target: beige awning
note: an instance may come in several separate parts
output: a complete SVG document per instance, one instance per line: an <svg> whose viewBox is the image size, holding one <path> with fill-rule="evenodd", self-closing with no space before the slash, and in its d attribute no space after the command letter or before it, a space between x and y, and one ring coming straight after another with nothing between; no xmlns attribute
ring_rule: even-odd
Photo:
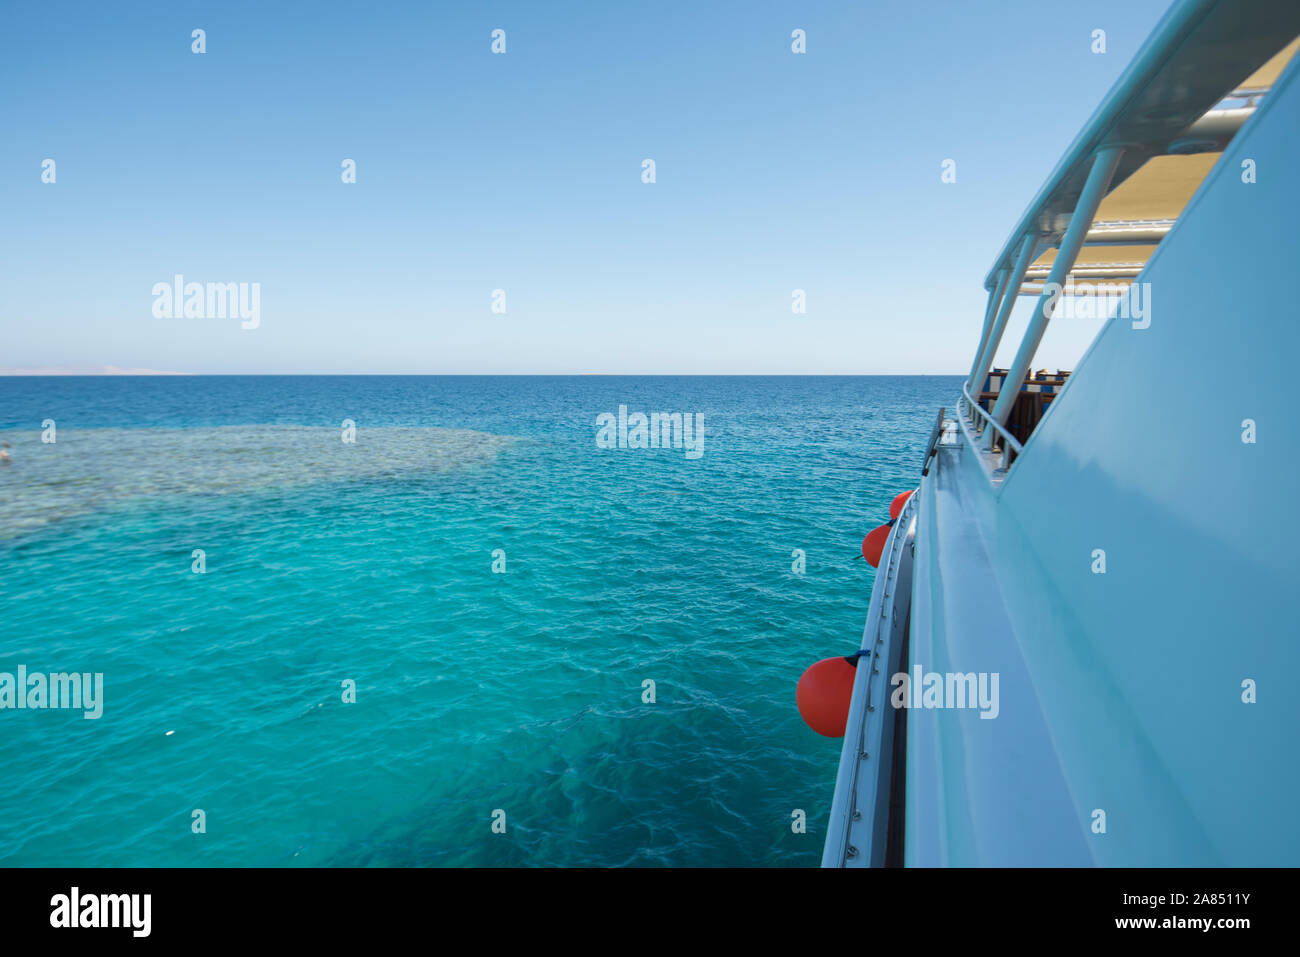
<svg viewBox="0 0 1300 957"><path fill-rule="evenodd" d="M1239 85L1243 89L1267 88L1272 86L1300 47L1300 38L1299 36Z"/></svg>
<svg viewBox="0 0 1300 957"><path fill-rule="evenodd" d="M1070 280L1094 282L1112 280L1127 281L1139 274L1157 246L1150 245L1083 247L1070 273ZM1030 266L1026 273L1025 282L1040 282L1046 279L1056 256L1056 249L1048 251Z"/></svg>
<svg viewBox="0 0 1300 957"><path fill-rule="evenodd" d="M1235 3L1186 5L1173 8L1069 148L1020 219L986 275L983 285L991 292L1012 266L1024 241L1036 242L1040 252L1022 286L1023 293L1042 281L1056 253L1040 251L1061 242L1095 158L1104 147L1123 149L1110 179L1111 191L1102 201L1085 237L1087 273L1098 276L1132 276L1134 264L1144 264L1173 226L1234 136L1268 97L1268 91L1300 51L1300 0L1289 6L1269 0L1239 0ZM1279 33L1293 37L1281 47L1275 46Z"/></svg>
<svg viewBox="0 0 1300 957"><path fill-rule="evenodd" d="M1176 220L1222 153L1215 152L1183 156L1165 155L1152 158L1101 202L1094 222L1093 231L1105 224L1118 222Z"/></svg>
<svg viewBox="0 0 1300 957"><path fill-rule="evenodd" d="M1078 283L1127 283L1140 273L1165 234L1169 232L1208 174L1223 154L1221 148L1187 155L1154 155L1110 192L1100 205L1083 247L1066 282L1067 288ZM1232 92L1188 129L1183 141L1189 151L1197 149L1197 137L1203 130L1218 134L1221 145L1225 128L1227 140L1253 112L1257 104L1300 48L1299 36L1238 85ZM1039 292L1057 254L1053 247L1037 257L1029 267L1021 292ZM1218 145L1211 138L1200 147Z"/></svg>

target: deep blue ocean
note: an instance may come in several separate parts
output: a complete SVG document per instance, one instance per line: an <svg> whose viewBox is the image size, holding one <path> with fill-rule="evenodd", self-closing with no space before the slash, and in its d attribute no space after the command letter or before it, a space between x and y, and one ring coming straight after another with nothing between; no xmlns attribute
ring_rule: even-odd
<svg viewBox="0 0 1300 957"><path fill-rule="evenodd" d="M858 648L873 575L858 553L863 534L886 519L891 497L918 484L921 455L939 407L955 402L958 377L314 377L0 377L0 438L11 445L0 479L0 671L103 673L102 716L66 709L0 709L0 865L317 866L816 866L841 744L809 731L795 710L795 683L808 663ZM704 450L598 448L596 416L627 410L702 414ZM791 831L794 810L807 812L807 834ZM343 420L355 422L355 442L344 442ZM805 552L805 573L793 571L795 549ZM493 833L494 812L504 812L505 833Z"/></svg>

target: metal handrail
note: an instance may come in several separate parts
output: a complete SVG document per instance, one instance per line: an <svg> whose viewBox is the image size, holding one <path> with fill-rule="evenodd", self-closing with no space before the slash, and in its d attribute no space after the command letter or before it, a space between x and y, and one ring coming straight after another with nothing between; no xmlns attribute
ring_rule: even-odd
<svg viewBox="0 0 1300 957"><path fill-rule="evenodd" d="M1004 448L1013 449L1018 456L1022 451L1023 445L972 398L969 391L969 383L964 383L962 391L968 413L972 419L976 418L972 413L977 413L987 426L991 426L1004 441ZM983 432L982 427L979 432Z"/></svg>
<svg viewBox="0 0 1300 957"><path fill-rule="evenodd" d="M927 476L931 459L935 453L938 442L942 434L942 429L945 418L945 409L941 408L938 413L938 417L926 447L926 452L923 460L921 472L922 476Z"/></svg>

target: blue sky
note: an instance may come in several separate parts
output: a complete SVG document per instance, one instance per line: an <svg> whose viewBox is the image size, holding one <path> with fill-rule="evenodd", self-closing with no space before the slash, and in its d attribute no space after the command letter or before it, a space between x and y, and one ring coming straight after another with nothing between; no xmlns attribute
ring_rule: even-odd
<svg viewBox="0 0 1300 957"><path fill-rule="evenodd" d="M1162 0L900 3L259 3L6 4L0 14L0 256L0 369L107 366L215 373L966 373L984 314L983 276L1025 205L1169 4ZM244 331L236 319L155 319L151 288L179 273L188 281L261 283L261 327ZM1056 322L1037 364L1072 364L1095 328ZM1106 29L1108 53L1090 53L1091 30ZM791 291L806 289L807 314L791 313ZM494 28L506 30L507 54L490 53ZM807 31L807 54L790 52L794 28ZM192 29L206 30L207 53L191 53ZM357 183L340 182L343 159L357 161ZM957 183L941 183L941 162L957 161ZM41 183L43 159L56 160L57 183ZM657 183L641 183L642 159L655 160ZM491 293L506 290L506 315L491 313Z"/></svg>

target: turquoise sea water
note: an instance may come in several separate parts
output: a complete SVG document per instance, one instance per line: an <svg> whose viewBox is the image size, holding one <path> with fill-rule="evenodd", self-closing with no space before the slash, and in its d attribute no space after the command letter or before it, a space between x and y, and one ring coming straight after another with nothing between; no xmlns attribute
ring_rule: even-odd
<svg viewBox="0 0 1300 957"><path fill-rule="evenodd" d="M893 494L918 484L921 451L937 412L960 388L955 377L112 377L0 379L0 434L14 461L0 470L0 672L103 672L104 702L98 721L71 710L0 710L0 865L756 865L817 865L840 746L807 730L794 708L795 681L810 662L857 648L873 574L857 554L863 533L884 520ZM598 449L596 414L628 410L702 413L705 454L693 461L679 449ZM791 833L793 810L807 812L808 833ZM356 444L341 442L343 419L356 421ZM207 833L191 833L193 809L205 811ZM793 549L806 551L806 573L792 572ZM356 703L342 702L342 681L356 681ZM54 419L57 442L41 443L45 419ZM206 573L192 572L193 550L205 551ZM656 703L642 703L644 680L655 681ZM495 549L505 551L506 573L492 573ZM492 833L495 810L505 811L506 833Z"/></svg>

